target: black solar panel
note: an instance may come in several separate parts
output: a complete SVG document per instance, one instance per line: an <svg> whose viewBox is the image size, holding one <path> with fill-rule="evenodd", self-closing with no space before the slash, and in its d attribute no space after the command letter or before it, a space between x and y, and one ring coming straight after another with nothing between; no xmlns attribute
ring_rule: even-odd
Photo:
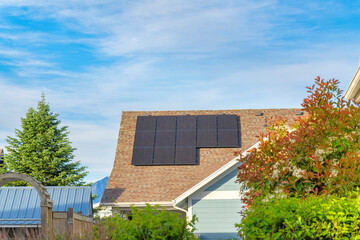
<svg viewBox="0 0 360 240"><path fill-rule="evenodd" d="M198 118L198 131L207 130L216 130L217 128L217 116L215 115L200 115L196 118Z"/></svg>
<svg viewBox="0 0 360 240"><path fill-rule="evenodd" d="M240 133L239 117L235 115L184 115L180 116L138 116L135 135L132 165L171 165L175 164L184 165L198 164L197 156L198 152L197 148L202 147L239 147L240 143L239 139Z"/></svg>
<svg viewBox="0 0 360 240"><path fill-rule="evenodd" d="M157 131L166 130L171 130L175 131L176 129L176 116L161 116L157 117L157 125L156 129Z"/></svg>
<svg viewBox="0 0 360 240"><path fill-rule="evenodd" d="M157 131L156 134L155 147L174 147L175 145L175 130L173 131L166 131L160 132L162 131Z"/></svg>
<svg viewBox="0 0 360 240"><path fill-rule="evenodd" d="M238 128L238 116L236 115L219 115L218 118L218 129L232 129L237 130Z"/></svg>
<svg viewBox="0 0 360 240"><path fill-rule="evenodd" d="M174 164L175 150L175 148L173 147L171 148L155 148L154 151L154 162L153 160L154 165L167 165Z"/></svg>
<svg viewBox="0 0 360 240"><path fill-rule="evenodd" d="M188 130L191 131L195 131L196 129L196 121L197 117L192 115L188 115L184 116L178 116L177 119L177 130L180 131Z"/></svg>
<svg viewBox="0 0 360 240"><path fill-rule="evenodd" d="M196 147L191 147L183 148L177 147L176 149L175 160L175 164L180 165L193 165L197 164L196 157Z"/></svg>
<svg viewBox="0 0 360 240"><path fill-rule="evenodd" d="M219 128L218 133L218 147L239 147L239 142L238 131L236 130L220 130Z"/></svg>
<svg viewBox="0 0 360 240"><path fill-rule="evenodd" d="M156 117L152 116L138 116L137 119L136 131L155 131L156 123Z"/></svg>
<svg viewBox="0 0 360 240"><path fill-rule="evenodd" d="M134 148L133 153L132 161L132 165L152 165L153 153L154 149L152 148Z"/></svg>
<svg viewBox="0 0 360 240"><path fill-rule="evenodd" d="M137 131L135 135L134 147L153 147L154 145L154 143L155 131L149 132L145 132Z"/></svg>
<svg viewBox="0 0 360 240"><path fill-rule="evenodd" d="M198 115L197 130L197 147L216 147L217 145L217 116L215 115L200 115L199 117Z"/></svg>
<svg viewBox="0 0 360 240"><path fill-rule="evenodd" d="M176 146L191 146L196 147L196 131L177 131L176 138Z"/></svg>
<svg viewBox="0 0 360 240"><path fill-rule="evenodd" d="M218 142L217 146L220 147L239 147L238 125L238 116L236 115L219 115L218 118Z"/></svg>
<svg viewBox="0 0 360 240"><path fill-rule="evenodd" d="M215 130L211 131L198 131L197 134L197 147L216 147L217 145L217 131Z"/></svg>

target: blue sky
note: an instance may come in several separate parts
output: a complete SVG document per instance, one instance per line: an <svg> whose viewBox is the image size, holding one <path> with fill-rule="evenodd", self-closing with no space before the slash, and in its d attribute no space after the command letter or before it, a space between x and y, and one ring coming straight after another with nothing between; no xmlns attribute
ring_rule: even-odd
<svg viewBox="0 0 360 240"><path fill-rule="evenodd" d="M317 74L326 79L335 78L340 79L342 89L346 90L359 64L360 50L360 3L356 1L286 1L264 0L247 1L239 0L206 1L190 0L152 0L126 1L104 0L100 1L64 0L41 1L21 0L1 0L0 8L0 148L5 148L5 136L14 136L14 129L20 127L20 118L24 116L29 107L35 107L43 91L53 111L59 113L63 125L69 126L71 140L76 148L76 159L88 166L90 173L86 180L94 181L111 174L122 111L135 110L231 109L264 108L288 108L299 107L306 94L305 87L311 84Z"/></svg>

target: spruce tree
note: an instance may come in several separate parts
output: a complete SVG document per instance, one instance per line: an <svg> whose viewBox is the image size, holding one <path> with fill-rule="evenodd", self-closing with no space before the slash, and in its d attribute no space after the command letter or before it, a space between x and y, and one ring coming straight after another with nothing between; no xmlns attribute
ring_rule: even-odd
<svg viewBox="0 0 360 240"><path fill-rule="evenodd" d="M69 132L67 126L60 127L61 122L58 118L59 115L51 112L49 104L46 103L44 93L41 99L38 103L37 109L29 108L25 118L21 118L21 130L15 128L15 133L16 137L7 136L6 140L9 146L6 146L7 152L4 157L4 163L5 171L10 172L17 172L26 174L32 176L47 186L57 186L80 185L85 183L81 181L87 174L85 166L81 166L79 161L72 161L74 157L73 153L76 149L72 147L68 137Z"/></svg>

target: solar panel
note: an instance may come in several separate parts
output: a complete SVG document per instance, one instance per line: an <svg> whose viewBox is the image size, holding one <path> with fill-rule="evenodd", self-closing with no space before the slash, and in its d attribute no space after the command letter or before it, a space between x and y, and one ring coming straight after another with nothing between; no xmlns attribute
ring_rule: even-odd
<svg viewBox="0 0 360 240"><path fill-rule="evenodd" d="M161 116L157 117L157 125L156 129L157 131L164 130L171 130L175 131L176 129L176 116Z"/></svg>
<svg viewBox="0 0 360 240"><path fill-rule="evenodd" d="M162 131L157 131L156 134L155 147L174 147L175 145L175 131L166 131L160 132Z"/></svg>
<svg viewBox="0 0 360 240"><path fill-rule="evenodd" d="M177 119L177 130L180 131L184 131L188 130L191 131L195 131L196 129L196 121L197 117L193 115L187 115L185 116L178 116Z"/></svg>
<svg viewBox="0 0 360 240"><path fill-rule="evenodd" d="M137 118L136 131L155 131L156 121L156 117L152 116L138 116Z"/></svg>
<svg viewBox="0 0 360 240"><path fill-rule="evenodd" d="M170 165L174 164L174 160L175 154L174 147L170 148L155 148L154 151L154 165L165 165L169 164Z"/></svg>
<svg viewBox="0 0 360 240"><path fill-rule="evenodd" d="M217 145L217 131L216 133L217 125L217 116L215 115L200 115L198 116L197 129L197 147L216 147Z"/></svg>
<svg viewBox="0 0 360 240"><path fill-rule="evenodd" d="M212 130L214 131L198 131L197 134L197 147L216 147L217 145L217 134L216 130Z"/></svg>
<svg viewBox="0 0 360 240"><path fill-rule="evenodd" d="M135 134L134 147L153 147L154 145L154 141L155 133L154 131L150 132L145 132L137 131Z"/></svg>
<svg viewBox="0 0 360 240"><path fill-rule="evenodd" d="M239 142L238 131L236 130L220 130L219 128L218 133L218 147L239 147Z"/></svg>
<svg viewBox="0 0 360 240"><path fill-rule="evenodd" d="M200 115L196 118L198 118L198 131L207 130L216 130L217 128L217 116L215 115Z"/></svg>
<svg viewBox="0 0 360 240"><path fill-rule="evenodd" d="M239 147L238 126L238 116L236 115L219 115L218 118L218 142L217 147Z"/></svg>
<svg viewBox="0 0 360 240"><path fill-rule="evenodd" d="M219 115L218 118L218 129L232 129L237 130L238 128L238 116L236 115Z"/></svg>
<svg viewBox="0 0 360 240"><path fill-rule="evenodd" d="M133 150L132 165L152 165L153 153L154 149L152 148L134 148Z"/></svg>
<svg viewBox="0 0 360 240"><path fill-rule="evenodd" d="M196 147L196 131L177 131L176 138L176 146L191 146Z"/></svg>
<svg viewBox="0 0 360 240"><path fill-rule="evenodd" d="M177 147L176 149L175 160L175 164L182 165L197 164L196 157L196 147L189 147L185 148Z"/></svg>

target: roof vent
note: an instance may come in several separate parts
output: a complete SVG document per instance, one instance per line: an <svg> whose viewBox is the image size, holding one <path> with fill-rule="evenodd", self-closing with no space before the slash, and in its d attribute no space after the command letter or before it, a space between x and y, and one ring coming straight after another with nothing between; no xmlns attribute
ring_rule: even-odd
<svg viewBox="0 0 360 240"><path fill-rule="evenodd" d="M305 114L301 111L297 111L296 110L295 115L299 116Z"/></svg>
<svg viewBox="0 0 360 240"><path fill-rule="evenodd" d="M267 122L268 122L267 118L265 118L265 122L263 126L263 127L267 128L268 126Z"/></svg>
<svg viewBox="0 0 360 240"><path fill-rule="evenodd" d="M255 112L255 116L262 116L265 115L261 112Z"/></svg>

